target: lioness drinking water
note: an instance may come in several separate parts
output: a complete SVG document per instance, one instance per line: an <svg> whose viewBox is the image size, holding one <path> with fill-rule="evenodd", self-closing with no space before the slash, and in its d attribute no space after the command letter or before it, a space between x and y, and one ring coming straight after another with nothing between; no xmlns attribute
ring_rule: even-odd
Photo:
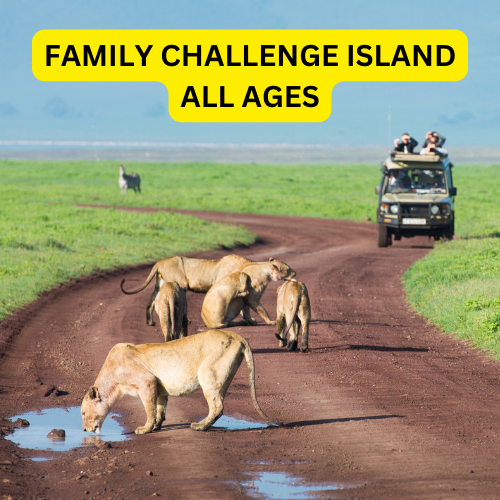
<svg viewBox="0 0 500 500"><path fill-rule="evenodd" d="M164 420L168 397L188 395L201 388L209 407L209 415L200 422L193 422L190 427L195 430L207 430L223 413L223 401L230 384L244 357L248 368L250 394L254 407L261 417L270 422L279 425L264 414L257 401L255 387L254 358L248 342L242 337L234 332L217 330L209 330L199 334L160 344L148 344L136 345L123 343L115 345L109 353L93 386L87 392L81 404L82 425L84 431L99 433L103 422L113 406L120 398L127 394L140 397L144 405L147 417L146 424L135 429L135 434L143 434L160 429Z"/></svg>

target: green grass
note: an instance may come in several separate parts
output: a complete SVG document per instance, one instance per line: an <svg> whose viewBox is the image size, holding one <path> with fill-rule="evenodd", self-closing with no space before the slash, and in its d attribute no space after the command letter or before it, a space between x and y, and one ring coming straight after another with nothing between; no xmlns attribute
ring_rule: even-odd
<svg viewBox="0 0 500 500"><path fill-rule="evenodd" d="M476 348L488 350L495 358L500 359L500 199L498 195L500 188L500 166L482 167L454 167L454 181L458 188L458 195L456 199L457 231L460 239L443 244L438 244L430 254L410 268L402 278L411 305L421 314L443 329L443 331L471 341Z"/></svg>
<svg viewBox="0 0 500 500"><path fill-rule="evenodd" d="M127 171L137 171L141 176L143 193L121 195L118 186L118 162L22 162L0 161L0 240L1 262L0 318L16 307L31 300L42 290L80 274L152 260L168 255L212 247L218 244L229 246L236 240L249 244L253 237L242 228L218 226L171 214L144 214L77 208L74 203L244 212L362 220L369 216L374 221L377 199L373 188L380 182L379 165L288 166L284 165L243 165L184 163L155 164L151 163L127 164ZM477 347L490 350L500 358L500 196L500 166L457 166L453 170L455 184L459 193L456 199L456 233L461 239L438 245L427 257L408 270L403 279L409 300L415 309L448 332L473 341Z"/></svg>
<svg viewBox="0 0 500 500"><path fill-rule="evenodd" d="M496 358L500 358L500 240L497 238L460 239L444 244L438 244L430 254L410 268L402 278L411 304L417 311L447 332L455 334L460 338L470 340L478 348L490 350Z"/></svg>
<svg viewBox="0 0 500 500"><path fill-rule="evenodd" d="M142 196L130 191L126 196L122 196L118 187L118 162L20 162L0 161L0 171L3 181L0 185L0 197L15 188L19 200L26 202L44 200L62 203L75 203L136 206L147 207L225 211L305 216L362 220L368 216L373 218L376 210L377 198L374 194L374 186L380 182L379 166L368 167L364 165L340 166L285 166L178 163L165 164L143 163L126 164L126 172L137 171L141 177Z"/></svg>
<svg viewBox="0 0 500 500"><path fill-rule="evenodd" d="M171 255L216 248L220 246L231 247L236 243L251 244L256 237L242 226L224 225L206 222L193 217L163 212L144 214L106 209L80 208L72 204L71 197L87 198L91 193L100 191L99 181L93 183L88 179L82 183L82 170L79 165L1 162L0 173L4 178L0 192L0 319L36 298L41 292L67 280L99 270L104 270L156 260ZM93 171L99 179L99 168Z"/></svg>

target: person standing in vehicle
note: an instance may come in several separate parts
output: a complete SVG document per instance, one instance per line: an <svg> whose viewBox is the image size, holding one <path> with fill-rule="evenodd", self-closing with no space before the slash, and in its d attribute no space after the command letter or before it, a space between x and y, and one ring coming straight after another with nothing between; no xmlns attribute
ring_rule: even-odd
<svg viewBox="0 0 500 500"><path fill-rule="evenodd" d="M407 133L403 133L400 139L394 139L394 147L395 145L394 151L398 152L407 153L413 153L415 148L419 143Z"/></svg>
<svg viewBox="0 0 500 500"><path fill-rule="evenodd" d="M437 154L441 156L445 156L449 153L447 150L439 146L438 145L439 138L439 134L435 133L431 133L427 142L421 149L420 154Z"/></svg>
<svg viewBox="0 0 500 500"><path fill-rule="evenodd" d="M434 131L429 131L426 135L422 148L427 148L428 144L432 142L434 143L436 147L442 148L446 140L446 138L438 133ZM431 142L431 137L433 140Z"/></svg>

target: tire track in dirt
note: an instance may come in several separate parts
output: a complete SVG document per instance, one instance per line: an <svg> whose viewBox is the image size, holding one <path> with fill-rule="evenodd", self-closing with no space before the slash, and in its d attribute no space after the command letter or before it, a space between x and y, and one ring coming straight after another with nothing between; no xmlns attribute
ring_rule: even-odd
<svg viewBox="0 0 500 500"><path fill-rule="evenodd" d="M495 498L500 481L499 390L499 365L463 343L442 334L406 306L399 276L415 261L426 255L430 247L427 239L404 240L386 249L377 249L375 225L317 219L183 211L205 219L245 225L260 236L262 241L248 249L237 248L235 252L260 261L272 256L287 262L308 286L313 314L309 354L291 353L278 348L273 328L264 324L233 329L248 338L255 353L258 397L264 411L289 423L286 428L231 432L214 429L202 434L189 430L189 422L207 415L202 394L170 399L162 431L115 444L111 449L79 448L46 463L25 461L33 452L18 449L8 441L0 441L0 460L13 463L0 466L0 492L19 498L38 496L50 498L146 498L158 493L167 498L244 498L246 494L240 483L249 479L245 474L276 470L317 482L339 483L350 487L324 496L330 498ZM78 405L97 374L109 349L117 342L156 342L162 339L159 327L146 327L144 309L149 291L126 297L118 288L122 277L142 283L151 265L83 278L43 295L39 300L0 324L0 375L1 384L0 413L4 417L39 408ZM225 401L225 414L257 419L249 398L246 369L239 369ZM119 404L128 431L145 421L141 402L130 398ZM200 315L203 295L188 294L191 335L203 326ZM278 283L271 283L262 300L274 318ZM56 385L60 395L41 396L44 386ZM216 259L228 252L216 251L197 255Z"/></svg>

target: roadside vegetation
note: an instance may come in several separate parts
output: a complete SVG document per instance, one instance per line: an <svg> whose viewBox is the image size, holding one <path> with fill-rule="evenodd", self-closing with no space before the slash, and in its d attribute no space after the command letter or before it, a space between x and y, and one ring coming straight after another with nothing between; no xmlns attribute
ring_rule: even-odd
<svg viewBox="0 0 500 500"><path fill-rule="evenodd" d="M489 167L454 167L454 182L458 189L458 195L456 199L457 233L460 238L450 242L437 244L432 252L409 269L402 278L411 304L421 314L443 329L447 333L452 333L461 338L472 341L477 348L490 350L495 358L500 359L500 200L498 196L500 189L500 166Z"/></svg>
<svg viewBox="0 0 500 500"><path fill-rule="evenodd" d="M256 236L242 226L224 225L202 221L194 217L162 212L146 214L105 209L86 208L74 206L69 198L62 195L66 187L61 179L70 177L72 168L78 174L79 167L60 163L46 170L43 164L31 162L30 167L22 163L1 162L0 173L3 179L0 190L0 320L16 309L34 300L40 293L68 280L100 270L105 270L152 261L172 255L216 248L220 246L231 247L237 243L252 244ZM88 178L84 183L80 177L80 182L69 183L73 197L79 190L82 198L99 191L99 185Z"/></svg>
<svg viewBox="0 0 500 500"><path fill-rule="evenodd" d="M118 187L118 162L12 162L0 160L0 171L4 177L0 192L14 185L19 199L27 202L41 199L61 203L100 204L104 205L224 211L364 220L367 215L373 219L377 202L373 187L380 182L380 172L378 166L355 165L312 166L174 163L134 163L125 165L127 174L134 171L140 174L142 195L129 191L126 196L122 196Z"/></svg>
<svg viewBox="0 0 500 500"><path fill-rule="evenodd" d="M113 210L81 208L74 204L147 207L260 213L359 220L374 219L378 199L373 190L380 180L379 166L355 165L308 166L177 163L142 163L126 164L127 172L135 171L141 175L142 195L131 192L122 197L118 185L118 162L22 162L0 161L2 180L0 187L0 275L3 288L0 292L0 318L20 305L30 301L41 291L67 279L99 269L105 269L158 259L167 255L211 248L218 245L231 246L235 240L249 244L255 237L242 228L216 225L173 214L140 214ZM477 347L490 350L500 358L500 199L500 166L456 166L453 171L458 193L456 200L456 241L438 244L428 256L408 270L403 279L410 302L415 309L445 331L473 341Z"/></svg>

